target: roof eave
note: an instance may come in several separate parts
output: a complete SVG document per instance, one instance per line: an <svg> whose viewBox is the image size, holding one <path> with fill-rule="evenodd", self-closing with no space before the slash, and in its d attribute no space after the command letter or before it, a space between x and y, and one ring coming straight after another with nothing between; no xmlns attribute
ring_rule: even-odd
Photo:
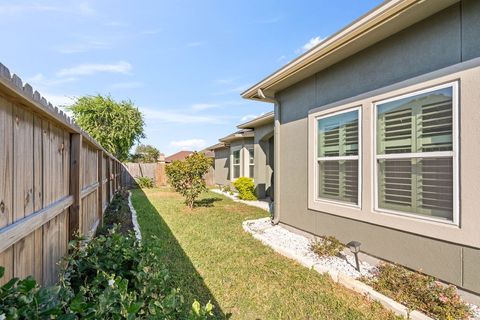
<svg viewBox="0 0 480 320"><path fill-rule="evenodd" d="M266 102L274 102L272 98L263 98L258 95L259 90L263 92L265 96L274 97L275 93L320 71L393 34L459 1L460 0L390 0L375 8L321 43L289 63L242 93L242 98Z"/></svg>

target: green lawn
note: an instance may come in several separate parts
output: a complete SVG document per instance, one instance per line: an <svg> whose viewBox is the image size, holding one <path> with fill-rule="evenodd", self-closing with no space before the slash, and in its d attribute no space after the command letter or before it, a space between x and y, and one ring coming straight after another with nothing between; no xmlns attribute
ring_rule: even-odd
<svg viewBox="0 0 480 320"><path fill-rule="evenodd" d="M320 275L276 253L242 230L242 221L267 216L265 211L232 201L225 197L212 193L205 194L198 203L198 207L191 211L185 208L181 197L168 189L137 190L133 191L132 202L137 211L143 237L147 241L156 241L162 253L162 257L172 274L172 280L181 290L190 304L196 296L203 304L210 299L214 305L217 315L221 318L231 313L231 319L391 319L395 317L379 305L332 282L329 277ZM152 236L158 237L152 240Z"/></svg>

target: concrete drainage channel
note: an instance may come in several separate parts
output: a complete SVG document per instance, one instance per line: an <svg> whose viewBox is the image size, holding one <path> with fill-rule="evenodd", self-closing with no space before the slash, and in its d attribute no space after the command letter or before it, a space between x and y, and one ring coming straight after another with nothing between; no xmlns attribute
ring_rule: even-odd
<svg viewBox="0 0 480 320"><path fill-rule="evenodd" d="M366 296L373 300L377 301L386 308L392 311L396 314L404 317L408 319L420 320L433 319L423 313L415 310L411 310L405 306L378 292L371 287L357 280L353 276L363 275L370 272L368 269L368 264L362 265L362 269L366 270L359 274L353 273L348 267L341 266L337 269L332 267L332 264L326 264L316 261L310 256L303 254L294 248L284 244L292 241L273 241L271 234L269 235L270 228L275 228L285 235L292 234L291 237L294 238L303 237L306 241L310 241L302 236L293 233L279 226L268 226L270 223L268 218L255 220L248 220L243 222L243 226L244 230L263 243L284 256L296 261L309 269L313 269L322 274L327 274L331 277L333 281L338 283L349 289ZM340 269L346 270L343 272L338 270Z"/></svg>

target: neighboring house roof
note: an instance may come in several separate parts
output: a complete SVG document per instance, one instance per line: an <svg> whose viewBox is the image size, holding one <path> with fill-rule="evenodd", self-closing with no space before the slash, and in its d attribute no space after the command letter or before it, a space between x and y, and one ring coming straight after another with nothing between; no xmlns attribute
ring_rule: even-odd
<svg viewBox="0 0 480 320"><path fill-rule="evenodd" d="M460 0L390 0L383 3L341 30L326 39L305 53L248 89L240 95L244 98L269 102L274 102L275 93L311 76L348 57L430 16L454 4Z"/></svg>
<svg viewBox="0 0 480 320"><path fill-rule="evenodd" d="M220 142L229 143L229 142L241 139L248 138L253 138L254 136L254 131L250 129L241 129L223 138L219 139Z"/></svg>
<svg viewBox="0 0 480 320"><path fill-rule="evenodd" d="M241 124L237 126L237 128L242 129L252 129L259 126L271 123L272 125L274 121L274 113L275 112L271 111L253 119L247 122Z"/></svg>
<svg viewBox="0 0 480 320"><path fill-rule="evenodd" d="M193 154L193 151L180 151L165 158L165 162L168 163L172 162L176 160L183 160L190 155Z"/></svg>
<svg viewBox="0 0 480 320"><path fill-rule="evenodd" d="M215 151L215 150L227 147L225 143L221 142L220 142L216 144L215 144L204 149L203 151Z"/></svg>

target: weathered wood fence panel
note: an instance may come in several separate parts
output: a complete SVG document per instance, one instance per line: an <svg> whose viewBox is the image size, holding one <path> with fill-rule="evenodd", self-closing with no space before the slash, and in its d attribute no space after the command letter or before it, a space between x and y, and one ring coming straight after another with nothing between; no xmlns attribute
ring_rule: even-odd
<svg viewBox="0 0 480 320"><path fill-rule="evenodd" d="M128 177L121 163L108 153L95 141L70 120L66 115L51 105L27 84L23 85L21 80L16 76L11 77L7 68L0 64L0 265L6 268L5 278L0 279L0 285L13 277L25 277L32 274L41 284L50 284L56 281L59 268L58 263L68 250L68 242L76 233L91 234L101 222L104 210L113 196L124 184Z"/></svg>

